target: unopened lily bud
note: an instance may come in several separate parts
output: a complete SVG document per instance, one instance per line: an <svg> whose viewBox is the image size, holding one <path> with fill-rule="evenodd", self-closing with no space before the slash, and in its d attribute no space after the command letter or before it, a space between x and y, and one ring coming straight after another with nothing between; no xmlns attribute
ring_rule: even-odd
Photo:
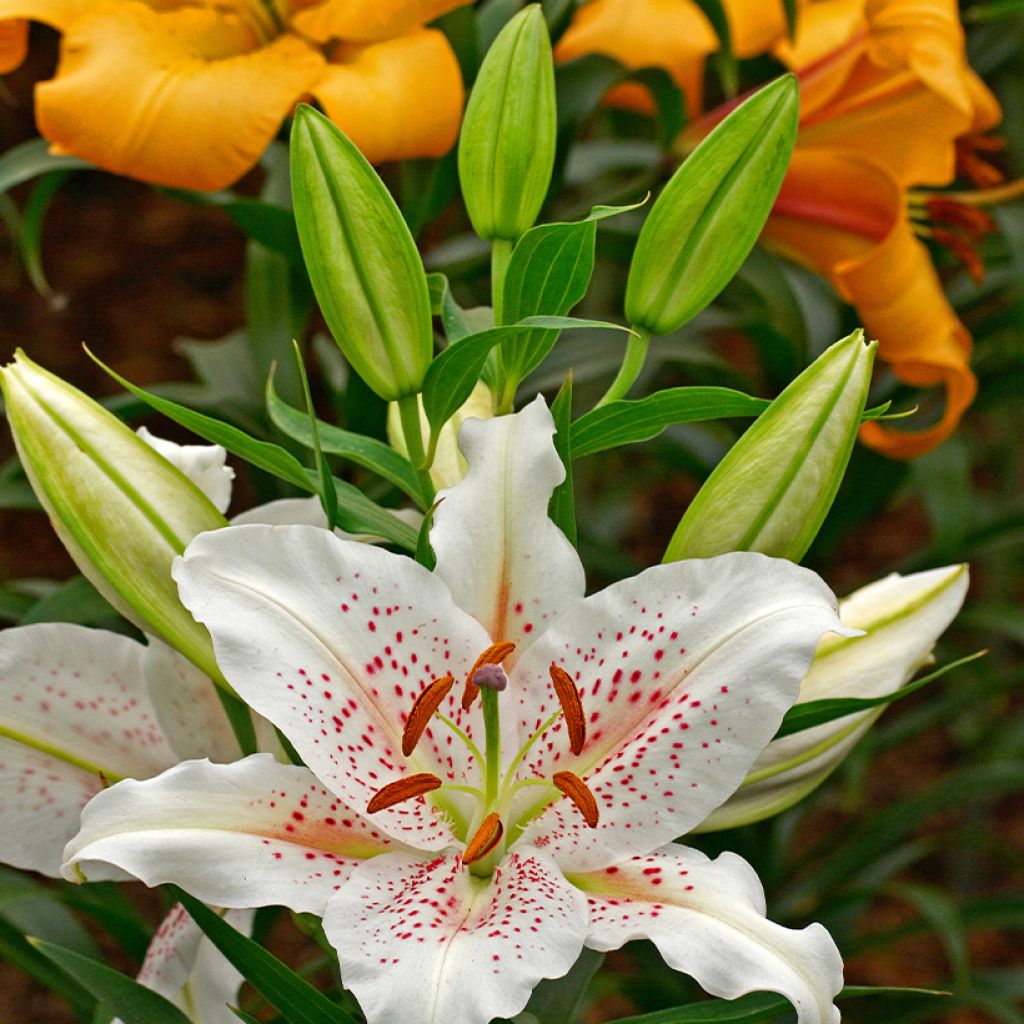
<svg viewBox="0 0 1024 1024"><path fill-rule="evenodd" d="M300 242L315 295L334 339L351 366L380 397L391 400L420 391L433 353L431 306L425 273L411 233L387 188L356 146L329 120L309 106L297 108L291 138L291 164L294 211Z"/></svg>
<svg viewBox="0 0 1024 1024"><path fill-rule="evenodd" d="M796 137L799 108L799 90L795 76L786 75L752 95L709 134L678 168L652 207L639 236L629 273L624 313L632 325L651 334L670 334L681 327L714 299L735 274L754 245L771 210L786 171Z"/></svg>
<svg viewBox="0 0 1024 1024"><path fill-rule="evenodd" d="M458 166L464 200L475 231L483 239L514 241L533 225L544 201L554 165L557 130L554 74L550 39L540 5L534 3L512 18L498 35L485 56L468 102L459 141Z"/></svg>
<svg viewBox="0 0 1024 1024"><path fill-rule="evenodd" d="M847 638L828 633L821 642L809 672L802 682L796 704L834 698L872 698L898 692L930 658L934 644L959 611L968 587L968 566L956 565L905 576L893 574L858 590L840 602L840 617L846 626L863 630L865 635ZM772 741L757 760L741 787L697 829L711 831L739 826L770 817L794 805L820 785L851 751L886 707L882 706L843 717Z"/></svg>
<svg viewBox="0 0 1024 1024"><path fill-rule="evenodd" d="M464 421L471 418L486 419L493 417L493 397L489 387L484 382L479 381L468 399L444 425L441 429L436 452L430 470L430 476L435 487L439 490L454 486L466 475L467 463L458 446L458 434ZM387 431L389 442L394 449L404 455L409 455L402 427L398 405L392 402L388 408ZM429 436L430 426L420 402L421 426L424 434Z"/></svg>
<svg viewBox="0 0 1024 1024"><path fill-rule="evenodd" d="M854 445L867 394L877 341L866 343L860 329L829 348L780 394L723 458L702 487L681 520L666 550L663 562L699 557L709 557L732 551L754 551L798 562L816 535L834 499Z"/></svg>
<svg viewBox="0 0 1024 1024"><path fill-rule="evenodd" d="M12 363L0 369L0 386L17 449L29 480L56 531L80 570L121 614L147 632L156 634L214 678L220 678L208 633L181 604L171 573L171 563L198 533L226 526L226 521L209 500L186 476L108 411L69 384L35 364L19 350Z"/></svg>

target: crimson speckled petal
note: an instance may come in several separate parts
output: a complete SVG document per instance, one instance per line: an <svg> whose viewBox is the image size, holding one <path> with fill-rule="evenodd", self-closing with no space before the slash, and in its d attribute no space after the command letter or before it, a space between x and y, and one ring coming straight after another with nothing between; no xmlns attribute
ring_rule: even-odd
<svg viewBox="0 0 1024 1024"><path fill-rule="evenodd" d="M587 924L586 899L568 882L548 856L528 847L517 847L497 868L489 883L471 876L455 853L428 859L409 853L386 854L362 865L328 906L324 918L325 933L338 950L344 984L355 993L369 1022L401 1021L405 1024L447 1024L452 1021L487 1021L494 1017L512 1017L524 1008L535 985L543 978L559 977L568 971L581 952Z"/></svg>

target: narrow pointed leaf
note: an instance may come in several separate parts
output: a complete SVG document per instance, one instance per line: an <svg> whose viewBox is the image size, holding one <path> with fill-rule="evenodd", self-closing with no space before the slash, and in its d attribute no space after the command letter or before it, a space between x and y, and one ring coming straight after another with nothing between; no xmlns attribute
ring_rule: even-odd
<svg viewBox="0 0 1024 1024"><path fill-rule="evenodd" d="M36 949L87 989L104 1006L127 1024L191 1024L188 1017L162 996L104 964L62 947L37 939L31 939L31 943Z"/></svg>
<svg viewBox="0 0 1024 1024"><path fill-rule="evenodd" d="M175 895L210 940L233 966L292 1024L356 1024L354 1018L251 939L243 935L202 903L177 889Z"/></svg>
<svg viewBox="0 0 1024 1024"><path fill-rule="evenodd" d="M415 473L409 461L388 445L374 438L343 429L318 419L317 430L322 451L342 457L383 477L414 499L420 499ZM308 447L313 447L312 431L309 419L299 411L282 400L274 387L273 377L268 377L266 389L266 404L271 420L283 433Z"/></svg>
<svg viewBox="0 0 1024 1024"><path fill-rule="evenodd" d="M327 521L329 529L335 529L339 523L337 494L330 469L323 455L317 425L318 423L308 379L298 343L293 341L296 362L307 410L307 422L314 452L316 468L320 481L318 493Z"/></svg>
<svg viewBox="0 0 1024 1024"><path fill-rule="evenodd" d="M530 328L539 327L560 330L574 328L612 329L628 332L628 328L612 323L561 316L529 316L513 325L491 328L464 337L450 346L434 359L426 375L423 392L424 410L434 436L442 426L467 399L481 375L489 353L497 345L528 332Z"/></svg>
<svg viewBox="0 0 1024 1024"><path fill-rule="evenodd" d="M640 400L618 400L588 412L575 421L572 432L572 451L574 459L612 448L653 438L673 424L731 417L757 417L768 407L769 402L732 389L720 387L680 387L664 390Z"/></svg>
<svg viewBox="0 0 1024 1024"><path fill-rule="evenodd" d="M575 547L576 541L576 528L573 483L571 442L572 390L572 375L570 371L550 408L556 429L554 444L565 468L566 476L562 483L555 488L549 504L549 516Z"/></svg>
<svg viewBox="0 0 1024 1024"><path fill-rule="evenodd" d="M829 698L795 705L786 713L775 738L779 738L797 733L831 721L897 701L913 693L957 668L985 655L988 651L979 651L949 663L929 674L908 684L897 691L874 698Z"/></svg>
<svg viewBox="0 0 1024 1024"><path fill-rule="evenodd" d="M280 446L254 438L234 426L151 393L131 383L97 360L100 366L130 392L154 409L212 443L219 444L232 453L311 494L317 493L319 482L316 473L303 467L297 459ZM358 488L335 478L333 482L339 498L339 523L346 531L380 536L410 551L415 550L417 531L365 496Z"/></svg>

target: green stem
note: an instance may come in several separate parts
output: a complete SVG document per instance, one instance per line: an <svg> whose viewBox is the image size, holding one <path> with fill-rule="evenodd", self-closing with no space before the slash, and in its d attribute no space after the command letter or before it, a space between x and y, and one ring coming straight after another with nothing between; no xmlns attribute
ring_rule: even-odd
<svg viewBox="0 0 1024 1024"><path fill-rule="evenodd" d="M623 398L637 378L644 364L651 336L649 332L641 328L632 327L636 333L629 336L623 361L616 377L595 408L599 408L613 401Z"/></svg>
<svg viewBox="0 0 1024 1024"><path fill-rule="evenodd" d="M480 690L485 730L485 807L491 807L497 797L499 785L499 773L501 758L499 699L499 692L483 686Z"/></svg>
<svg viewBox="0 0 1024 1024"><path fill-rule="evenodd" d="M492 297L492 306L495 326L503 326L504 288L505 280L514 245L512 241L501 239L495 239L492 244L491 263L492 279L491 283Z"/></svg>
<svg viewBox="0 0 1024 1024"><path fill-rule="evenodd" d="M419 485L423 508L429 508L434 499L435 491L429 472L424 449L418 394L406 394L397 399L403 434L411 463L414 468Z"/></svg>
<svg viewBox="0 0 1024 1024"><path fill-rule="evenodd" d="M491 263L492 278L491 282L493 318L495 326L502 326L504 322L504 292L505 280L514 245L512 241L501 239L495 239L492 244ZM492 350L496 374L496 384L499 397L496 410L499 415L511 413L516 381L507 381L502 349L504 347L500 344Z"/></svg>

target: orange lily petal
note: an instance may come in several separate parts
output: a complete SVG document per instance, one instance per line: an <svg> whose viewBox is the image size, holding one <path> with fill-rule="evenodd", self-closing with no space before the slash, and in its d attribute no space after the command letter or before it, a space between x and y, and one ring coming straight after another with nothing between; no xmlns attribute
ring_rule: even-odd
<svg viewBox="0 0 1024 1024"><path fill-rule="evenodd" d="M0 22L12 19L41 22L63 31L71 21L90 10L93 5L89 0L0 0Z"/></svg>
<svg viewBox="0 0 1024 1024"><path fill-rule="evenodd" d="M864 425L861 435L864 442L892 457L909 458L922 454L949 436L973 398L977 384L969 366L971 339L947 300L927 250L913 235L906 215L904 197L896 181L879 167L838 154L817 152L797 152L780 194L781 203L767 223L762 240L826 276L856 309L870 336L879 340L878 356L890 364L894 373L908 384L921 387L942 386L946 389L946 407L940 423L924 431L905 431L874 423Z"/></svg>
<svg viewBox="0 0 1024 1024"><path fill-rule="evenodd" d="M800 70L820 61L846 45L867 27L864 12L865 0L818 0L801 6L798 17L796 38L792 41L783 38L774 49L776 56L792 70Z"/></svg>
<svg viewBox="0 0 1024 1024"><path fill-rule="evenodd" d="M140 3L100 4L67 27L56 79L37 87L37 124L56 152L72 153L112 171L159 184L200 189L219 189L232 183L257 161L295 102L313 86L323 66L323 58L300 39L285 34L262 48L242 21L195 7L160 14Z"/></svg>
<svg viewBox="0 0 1024 1024"><path fill-rule="evenodd" d="M417 30L401 37L366 46L342 46L312 91L330 118L356 143L370 162L442 155L450 149L457 137L462 112L463 86L457 59L443 34L436 30Z"/></svg>
<svg viewBox="0 0 1024 1024"><path fill-rule="evenodd" d="M319 42L326 42L332 39L359 42L377 41L402 35L458 7L468 4L472 0L329 0L304 7L292 15L291 24L295 30Z"/></svg>
<svg viewBox="0 0 1024 1024"><path fill-rule="evenodd" d="M595 53L606 55L633 69L655 66L667 70L686 95L691 114L700 109L700 85L705 57L718 49L717 38L706 16L692 0L593 0L580 8L556 47L555 53L557 60L564 61ZM653 105L644 103L637 88L627 86L612 91L623 105L636 109L645 106L651 111Z"/></svg>
<svg viewBox="0 0 1024 1024"><path fill-rule="evenodd" d="M954 140L970 130L983 130L1000 119L998 104L966 63L962 30L953 0L827 0L804 11L801 33L794 46L781 45L776 53L800 74L802 110L799 146L841 151L878 163L904 184L946 184L955 174Z"/></svg>
<svg viewBox="0 0 1024 1024"><path fill-rule="evenodd" d="M27 52L28 22L20 19L13 19L0 22L0 74L4 74L14 70L23 62Z"/></svg>
<svg viewBox="0 0 1024 1024"><path fill-rule="evenodd" d="M733 53L742 59L759 55L766 52L787 34L787 24L782 0L722 0L729 26Z"/></svg>

